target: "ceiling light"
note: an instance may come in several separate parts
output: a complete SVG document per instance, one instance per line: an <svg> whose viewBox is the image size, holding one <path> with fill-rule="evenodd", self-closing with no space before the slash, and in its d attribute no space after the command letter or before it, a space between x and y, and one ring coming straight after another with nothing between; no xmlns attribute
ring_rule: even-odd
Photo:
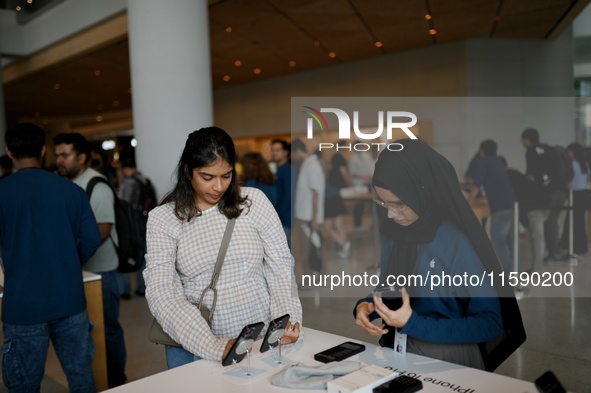
<svg viewBox="0 0 591 393"><path fill-rule="evenodd" d="M223 75L223 81L227 82L230 81L231 77L229 75L225 75L224 77Z"/></svg>
<svg viewBox="0 0 591 393"><path fill-rule="evenodd" d="M288 62L288 64L290 67L294 67L296 66L296 62L292 60Z"/></svg>
<svg viewBox="0 0 591 393"><path fill-rule="evenodd" d="M253 70L254 74L258 75L261 74L261 70L260 68L256 68Z"/></svg>
<svg viewBox="0 0 591 393"><path fill-rule="evenodd" d="M113 101L112 105L115 107L117 107L121 104L120 103L118 100L114 100L116 101Z"/></svg>
<svg viewBox="0 0 591 393"><path fill-rule="evenodd" d="M318 47L318 45L319 47L321 43L320 42L320 41L315 41L314 40L313 45Z"/></svg>
<svg viewBox="0 0 591 393"><path fill-rule="evenodd" d="M226 27L225 31L228 33L231 33L232 32L232 28L230 27Z"/></svg>
<svg viewBox="0 0 591 393"><path fill-rule="evenodd" d="M136 138L132 138L131 142L130 140L130 144L132 147L136 147L138 143Z"/></svg>
<svg viewBox="0 0 591 393"><path fill-rule="evenodd" d="M430 14L426 14L425 17L426 20L430 20L432 19L432 15Z"/></svg>
<svg viewBox="0 0 591 393"><path fill-rule="evenodd" d="M22 7L21 9L21 6L16 6L16 11L18 11L16 12L21 11Z"/></svg>
<svg viewBox="0 0 591 393"><path fill-rule="evenodd" d="M33 0L27 0L28 5L29 4L32 4L33 2Z"/></svg>
<svg viewBox="0 0 591 393"><path fill-rule="evenodd" d="M102 122L103 120L103 116L99 115L97 116L95 117L97 118L95 118L97 122Z"/></svg>
<svg viewBox="0 0 591 393"><path fill-rule="evenodd" d="M59 83L55 83L53 86L54 89L57 90L61 89L61 85Z"/></svg>
<svg viewBox="0 0 591 393"><path fill-rule="evenodd" d="M500 15L496 15L494 18L495 21L500 21L501 20L501 16Z"/></svg>
<svg viewBox="0 0 591 393"><path fill-rule="evenodd" d="M437 33L438 32L434 29L430 29L429 32L430 35L436 35Z"/></svg>
<svg viewBox="0 0 591 393"><path fill-rule="evenodd" d="M336 53L334 52L329 52L328 56L331 58L335 58L336 57Z"/></svg>
<svg viewBox="0 0 591 393"><path fill-rule="evenodd" d="M111 139L107 139L102 142L102 146L103 150L111 150L115 149L116 145L116 143L115 141Z"/></svg>
<svg viewBox="0 0 591 393"><path fill-rule="evenodd" d="M94 75L96 76L100 76L101 74L101 70L98 69L94 71Z"/></svg>
<svg viewBox="0 0 591 393"><path fill-rule="evenodd" d="M240 67L242 64L243 63L239 60L236 60L234 63L234 64L236 67Z"/></svg>
<svg viewBox="0 0 591 393"><path fill-rule="evenodd" d="M377 41L373 44L378 48L381 48L383 45L383 43L379 41Z"/></svg>

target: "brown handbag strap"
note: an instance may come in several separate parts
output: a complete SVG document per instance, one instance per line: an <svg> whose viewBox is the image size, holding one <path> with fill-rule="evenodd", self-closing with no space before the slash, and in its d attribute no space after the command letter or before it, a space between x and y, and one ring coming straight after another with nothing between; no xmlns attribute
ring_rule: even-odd
<svg viewBox="0 0 591 393"><path fill-rule="evenodd" d="M216 263L210 284L204 289L202 293L199 301L198 306L201 307L204 297L208 290L213 290L214 298L210 312L210 319L213 314L217 298L217 292L215 287L218 279L225 256L232 234L235 223L235 218L231 218L233 219L228 220L218 254L217 258Z"/></svg>

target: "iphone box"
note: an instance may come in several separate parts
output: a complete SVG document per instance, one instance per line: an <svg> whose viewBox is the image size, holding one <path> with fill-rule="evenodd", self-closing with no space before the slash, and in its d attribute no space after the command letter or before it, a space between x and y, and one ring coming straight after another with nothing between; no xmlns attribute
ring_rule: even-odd
<svg viewBox="0 0 591 393"><path fill-rule="evenodd" d="M400 374L378 366L371 365L363 367L359 370L328 382L327 385L327 389L328 393L372 393L374 387L376 387L394 378Z"/></svg>

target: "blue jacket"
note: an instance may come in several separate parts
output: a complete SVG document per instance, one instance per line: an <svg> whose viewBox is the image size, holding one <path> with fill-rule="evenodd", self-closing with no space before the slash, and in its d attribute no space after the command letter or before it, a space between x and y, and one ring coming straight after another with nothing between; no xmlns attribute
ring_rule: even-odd
<svg viewBox="0 0 591 393"><path fill-rule="evenodd" d="M421 340L436 343L477 343L490 340L501 334L503 326L499 301L495 289L490 286L490 282L486 282L480 287L465 286L453 287L448 285L430 288L431 279L424 286L415 288L415 294L411 299L412 315L401 332ZM463 277L465 273L469 276L473 275L483 278L484 268L469 240L460 230L445 220L440 226L433 240L424 246L414 273L426 278L429 271L429 276L458 275ZM385 282L385 273L395 241L384 238L382 244L382 254L381 261L382 281ZM357 304L364 301L372 302L372 296L357 301ZM376 312L369 316L372 320L379 317Z"/></svg>

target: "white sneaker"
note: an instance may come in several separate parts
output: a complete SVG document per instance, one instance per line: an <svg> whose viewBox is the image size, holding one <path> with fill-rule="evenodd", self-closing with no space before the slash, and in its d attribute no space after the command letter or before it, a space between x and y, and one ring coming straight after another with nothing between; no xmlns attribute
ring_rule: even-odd
<svg viewBox="0 0 591 393"><path fill-rule="evenodd" d="M349 258L350 255L351 245L350 241L346 241L341 250L337 252L337 256L342 259L346 259Z"/></svg>

